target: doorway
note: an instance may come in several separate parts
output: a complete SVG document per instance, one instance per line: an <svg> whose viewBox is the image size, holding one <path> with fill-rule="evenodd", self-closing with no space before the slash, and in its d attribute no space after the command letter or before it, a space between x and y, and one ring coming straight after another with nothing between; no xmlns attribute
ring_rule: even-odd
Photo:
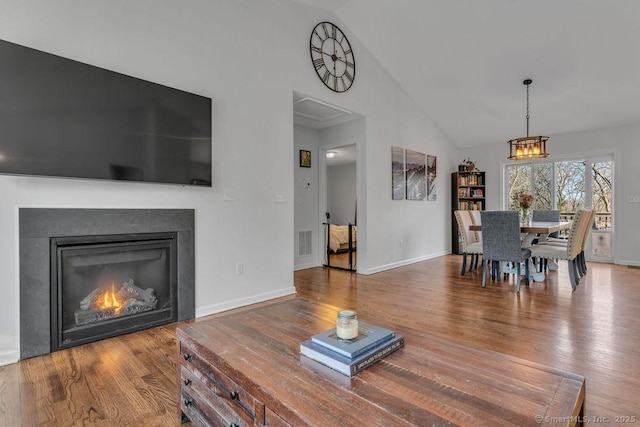
<svg viewBox="0 0 640 427"><path fill-rule="evenodd" d="M344 268L356 271L357 234L363 235L363 227L357 228L363 217L364 169L359 163L359 159L364 159L365 123L362 115L294 91L293 98L294 136L294 236L294 270L322 266ZM345 237L339 247L329 253L329 233L332 227L336 231L338 226L345 226L342 230ZM310 162L300 162L303 154L310 157ZM351 224L351 240L349 240L349 224ZM360 253L363 248L361 238Z"/></svg>
<svg viewBox="0 0 640 427"><path fill-rule="evenodd" d="M326 247L324 265L347 270L355 271L357 267L357 148L355 143L346 146L332 148L325 150L326 166L326 205L324 238Z"/></svg>
<svg viewBox="0 0 640 427"><path fill-rule="evenodd" d="M585 181L591 185L586 185L587 200L590 200L590 207L595 210L596 214L594 221L591 225L591 232L589 235L589 239L586 243L585 253L588 261L613 262L613 206L614 164L612 156L605 156L598 158L590 158L585 161L588 174L588 179Z"/></svg>

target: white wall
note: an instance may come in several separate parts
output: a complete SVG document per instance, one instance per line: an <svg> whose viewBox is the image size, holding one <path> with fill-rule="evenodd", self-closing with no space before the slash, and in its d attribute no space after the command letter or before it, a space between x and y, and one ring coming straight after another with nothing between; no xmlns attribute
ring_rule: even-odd
<svg viewBox="0 0 640 427"><path fill-rule="evenodd" d="M327 206L328 210L331 214L331 223L345 225L349 223L355 223L356 205L356 186L357 180L355 163L351 163L327 167L327 185L328 189L327 200Z"/></svg>
<svg viewBox="0 0 640 427"><path fill-rule="evenodd" d="M633 265L640 265L640 229L637 225L637 220L640 216L640 203L627 203L627 196L640 196L640 169L638 161L640 157L640 125L620 127L555 135L551 135L547 145L551 160L610 153L614 154L615 167L614 208L614 262L618 264ZM464 156L477 161L477 167L481 170L487 171L486 175L487 187L486 192L488 209L502 209L503 190L500 173L508 155L508 147L506 142L478 149L464 150Z"/></svg>
<svg viewBox="0 0 640 427"><path fill-rule="evenodd" d="M318 149L320 137L320 131L302 126L294 126L294 136L293 165L294 171L294 197L295 201L294 214L294 269L301 269L322 265L323 255L320 251L319 241L324 237L320 233L319 223L325 219L319 219L318 198L318 190L319 186L318 171L320 158ZM298 231L312 231L312 255L298 256ZM299 167L299 150L311 151L311 168Z"/></svg>
<svg viewBox="0 0 640 427"><path fill-rule="evenodd" d="M395 82L339 20L329 13L283 0L191 0L187 6L180 0L61 0L54 2L44 0L0 1L0 35L2 39L213 98L213 189L187 188L177 186L79 180L0 176L0 293L8 303L0 311L0 365L18 359L18 270L17 207L73 207L196 208L196 300L198 316L293 292L294 193L292 92L296 90L361 113L366 117L366 150L359 151L359 198L365 203L359 224L364 223L368 232L359 238L359 269L369 273L448 252L449 221L448 178L441 175L438 182L438 202L391 201L390 146L397 145L437 156L442 171L453 170L459 156L457 150L430 119ZM357 71L354 86L345 94L332 93L319 80L309 60L308 42L311 29L322 20L335 21L348 35L356 55ZM236 201L222 201L223 189L235 189ZM235 262L244 262L244 275L235 275ZM276 203L276 192L284 195L284 203Z"/></svg>
<svg viewBox="0 0 640 427"><path fill-rule="evenodd" d="M443 255L451 251L450 240L451 213L450 208L450 181L449 172L457 167L459 150L424 112L419 109L409 96L402 96L391 87L372 90L370 102L371 110L385 117L385 122L367 114L367 146L365 180L367 186L366 223L359 212L358 231L358 272L372 273ZM436 183L437 201L426 201L392 200L391 179L391 146L397 146L431 155L437 156L439 174ZM366 257L363 256L361 231L366 225ZM359 181L361 160L359 152L358 163ZM383 104L385 112L375 111ZM359 198L361 191L358 187Z"/></svg>

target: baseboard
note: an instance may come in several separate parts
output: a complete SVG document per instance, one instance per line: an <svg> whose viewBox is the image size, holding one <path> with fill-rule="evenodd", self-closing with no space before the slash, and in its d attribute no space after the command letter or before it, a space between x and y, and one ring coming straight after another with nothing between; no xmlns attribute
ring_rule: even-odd
<svg viewBox="0 0 640 427"><path fill-rule="evenodd" d="M374 267L364 270L358 269L358 273L366 275L372 274L384 271L401 267L419 262L424 261L431 259L436 258L449 254L450 252L443 251L443 252L436 253L410 259L400 261L384 265Z"/></svg>
<svg viewBox="0 0 640 427"><path fill-rule="evenodd" d="M312 268L318 267L322 267L322 263L317 262L313 262L313 263L302 264L294 266L294 271L297 271Z"/></svg>
<svg viewBox="0 0 640 427"><path fill-rule="evenodd" d="M0 351L0 366L2 366L12 364L18 362L19 358L19 351L14 349L10 349L12 350L6 350Z"/></svg>
<svg viewBox="0 0 640 427"><path fill-rule="evenodd" d="M296 292L293 286L274 291L229 301L219 304L196 308L196 318L198 318L249 305L297 293Z"/></svg>
<svg viewBox="0 0 640 427"><path fill-rule="evenodd" d="M614 263L616 264L628 266L640 267L640 261L634 260L620 260Z"/></svg>

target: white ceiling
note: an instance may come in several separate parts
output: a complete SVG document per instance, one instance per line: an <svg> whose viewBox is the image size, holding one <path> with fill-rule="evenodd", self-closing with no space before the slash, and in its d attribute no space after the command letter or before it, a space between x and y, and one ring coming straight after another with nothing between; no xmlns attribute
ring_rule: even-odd
<svg viewBox="0 0 640 427"><path fill-rule="evenodd" d="M530 89L531 135L548 135L640 123L640 0L297 0L302 3L332 11L343 21L347 35L358 39L414 98L456 144L467 147L503 142L526 134L526 88L521 82L526 78L534 79ZM368 72L358 68L358 74Z"/></svg>
<svg viewBox="0 0 640 427"><path fill-rule="evenodd" d="M330 158L328 156L326 159L326 164L329 166L338 166L347 164L356 163L357 157L356 144L351 145L329 149L326 151L334 153L334 156Z"/></svg>

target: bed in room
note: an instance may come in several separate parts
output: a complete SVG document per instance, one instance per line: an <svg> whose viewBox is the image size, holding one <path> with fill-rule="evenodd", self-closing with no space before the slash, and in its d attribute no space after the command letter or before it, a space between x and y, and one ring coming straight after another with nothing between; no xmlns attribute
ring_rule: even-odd
<svg viewBox="0 0 640 427"><path fill-rule="evenodd" d="M339 225L331 224L327 226L329 230L328 246L331 252L336 253L348 251L349 247L349 227L352 226L352 249L356 249L357 235L357 227L354 225Z"/></svg>

